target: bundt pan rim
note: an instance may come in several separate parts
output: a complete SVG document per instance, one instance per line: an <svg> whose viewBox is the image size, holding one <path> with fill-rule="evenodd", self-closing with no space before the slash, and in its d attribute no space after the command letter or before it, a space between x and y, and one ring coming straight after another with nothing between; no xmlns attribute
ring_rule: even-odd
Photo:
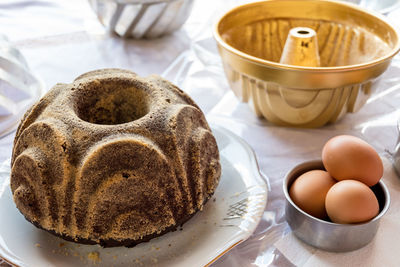
<svg viewBox="0 0 400 267"><path fill-rule="evenodd" d="M298 2L314 2L318 1L325 2L329 4L346 6L366 15L381 20L395 35L396 39L390 53L386 55L368 62L351 65L327 67L317 67L301 66L285 64L264 59L250 55L230 45L223 39L219 28L224 19L236 12L243 12L243 9L250 8L254 6L261 6L265 4L265 2L278 2L282 0L267 0L256 2L243 4L232 9L222 16L214 26L213 33L214 37L219 45L234 55L236 55L245 60L261 65L277 69L281 69L289 71L296 71L334 73L338 73L353 70L360 70L384 63L388 60L392 59L400 50L400 42L399 29L389 22L388 18L373 10L367 9L351 3L343 2L339 2L331 0L302 0ZM296 2L296 0L283 0L285 2Z"/></svg>

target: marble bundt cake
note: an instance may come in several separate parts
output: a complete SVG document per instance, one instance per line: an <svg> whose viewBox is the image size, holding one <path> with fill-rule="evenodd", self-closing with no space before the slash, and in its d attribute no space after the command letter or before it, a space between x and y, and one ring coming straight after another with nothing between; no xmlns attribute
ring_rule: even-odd
<svg viewBox="0 0 400 267"><path fill-rule="evenodd" d="M28 221L39 227L65 239L81 243L109 246L133 246L174 229L183 223L200 210L215 191L221 172L217 144L201 110L184 92L159 76L139 77L133 72L115 69L105 69L82 74L72 84L57 84L36 104L26 113L17 131L14 143L12 159L11 188L16 206Z"/></svg>

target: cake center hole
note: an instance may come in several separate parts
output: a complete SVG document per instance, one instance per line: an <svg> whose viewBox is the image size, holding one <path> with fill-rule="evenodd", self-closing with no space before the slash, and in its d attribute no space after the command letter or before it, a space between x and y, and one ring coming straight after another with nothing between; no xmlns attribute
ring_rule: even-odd
<svg viewBox="0 0 400 267"><path fill-rule="evenodd" d="M144 90L133 87L127 87L123 85L107 83L100 84L90 85L84 90L84 96L78 98L77 112L79 117L83 120L94 124L111 125L121 124L137 120L148 113L148 96Z"/></svg>
<svg viewBox="0 0 400 267"><path fill-rule="evenodd" d="M304 30L300 30L296 33L304 35L306 34L309 34L309 31Z"/></svg>

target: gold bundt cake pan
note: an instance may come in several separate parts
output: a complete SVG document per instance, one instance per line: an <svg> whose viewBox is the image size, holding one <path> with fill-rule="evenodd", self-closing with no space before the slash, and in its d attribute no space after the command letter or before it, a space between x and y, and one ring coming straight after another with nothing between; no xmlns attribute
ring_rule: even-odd
<svg viewBox="0 0 400 267"><path fill-rule="evenodd" d="M226 13L217 23L214 29L214 36L217 42L226 75L232 90L241 101L248 102L256 114L278 125L300 127L316 127L335 122L348 112L355 112L360 109L377 86L378 78L388 67L394 55L399 51L400 43L397 31L379 14L370 12L355 5L340 2L308 0L273 0L242 5ZM296 66L279 63L283 48L290 29L297 27L306 27L316 30L321 66L317 67Z"/></svg>

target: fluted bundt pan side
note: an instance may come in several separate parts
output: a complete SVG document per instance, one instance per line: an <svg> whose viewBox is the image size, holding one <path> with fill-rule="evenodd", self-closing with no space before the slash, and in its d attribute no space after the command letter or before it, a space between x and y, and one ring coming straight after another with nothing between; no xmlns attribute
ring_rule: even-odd
<svg viewBox="0 0 400 267"><path fill-rule="evenodd" d="M90 72L80 76L71 84L58 84L42 99L26 113L16 133L12 158L11 188L16 205L25 218L33 224L65 239L77 242L110 246L132 246L176 228L200 210L215 191L221 172L217 145L203 114L194 102L181 90L167 81L157 76L142 78L131 72L117 69L107 69Z"/></svg>

